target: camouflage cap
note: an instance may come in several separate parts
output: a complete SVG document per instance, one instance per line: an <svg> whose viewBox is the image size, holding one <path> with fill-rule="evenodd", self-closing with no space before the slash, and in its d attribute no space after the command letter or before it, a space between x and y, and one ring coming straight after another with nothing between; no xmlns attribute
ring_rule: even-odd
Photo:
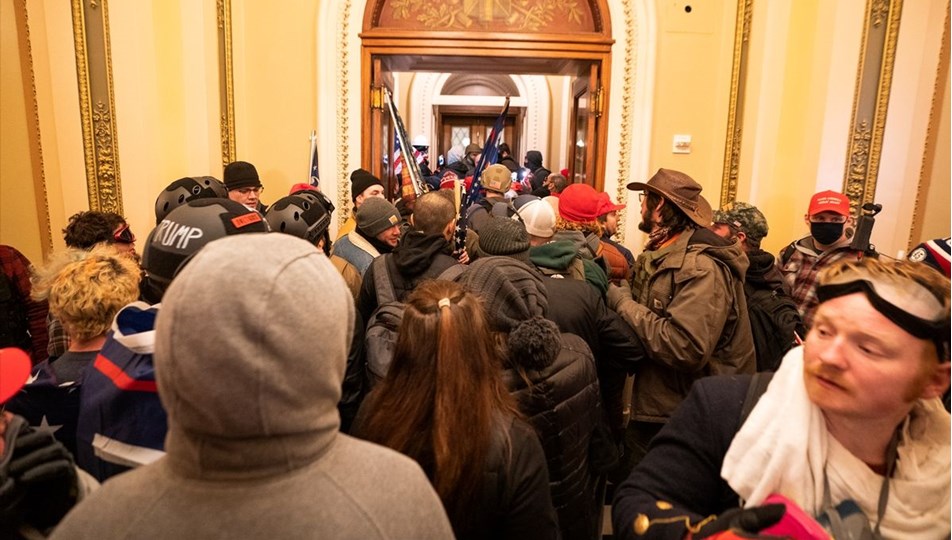
<svg viewBox="0 0 952 540"><path fill-rule="evenodd" d="M742 202L733 202L714 212L713 222L732 225L744 233L753 240L759 240L768 235L768 225L765 217L760 210L750 204Z"/></svg>

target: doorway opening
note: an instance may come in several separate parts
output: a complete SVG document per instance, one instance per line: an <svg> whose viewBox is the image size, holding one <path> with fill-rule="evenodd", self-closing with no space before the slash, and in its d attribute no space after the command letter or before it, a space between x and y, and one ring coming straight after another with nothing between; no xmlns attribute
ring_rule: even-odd
<svg viewBox="0 0 952 540"><path fill-rule="evenodd" d="M393 156L393 128L383 100L384 88L394 95L410 139L422 132L430 141L430 155L446 155L464 140L481 145L507 94L513 98L503 137L520 163L527 150L550 149L559 161L546 160L544 165L553 170L568 168L570 180L588 183L601 190L604 182L607 125L602 112L608 110L608 94L601 78L611 72L611 31L606 0L591 0L570 3L512 2L501 0L464 0L453 13L440 13L437 5L396 0L372 0L366 4L361 39L362 95L361 164L383 179L392 176L388 166ZM541 87L545 100L535 100L527 93L511 91L514 81L533 79L543 80ZM424 85L400 83L420 76L442 80L438 93L428 92Z"/></svg>

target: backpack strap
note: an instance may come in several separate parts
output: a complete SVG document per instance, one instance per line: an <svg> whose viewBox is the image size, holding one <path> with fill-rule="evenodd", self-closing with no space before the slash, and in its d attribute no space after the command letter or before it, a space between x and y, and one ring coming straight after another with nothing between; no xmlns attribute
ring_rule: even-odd
<svg viewBox="0 0 952 540"><path fill-rule="evenodd" d="M372 263L374 274L374 284L379 305L386 303L393 302L397 300L394 286L389 271L387 263L389 255L381 256L375 258Z"/></svg>
<svg viewBox="0 0 952 540"><path fill-rule="evenodd" d="M790 259L796 250L796 242L791 242L788 246L784 248L780 255L780 268L784 267Z"/></svg>
<svg viewBox="0 0 952 540"><path fill-rule="evenodd" d="M749 415L767 388L774 374L773 372L757 372L752 377L742 407L740 417L739 427L743 425Z"/></svg>
<svg viewBox="0 0 952 540"><path fill-rule="evenodd" d="M454 281L465 271L466 267L461 264L454 264L439 274L436 279L440 280L449 281Z"/></svg>

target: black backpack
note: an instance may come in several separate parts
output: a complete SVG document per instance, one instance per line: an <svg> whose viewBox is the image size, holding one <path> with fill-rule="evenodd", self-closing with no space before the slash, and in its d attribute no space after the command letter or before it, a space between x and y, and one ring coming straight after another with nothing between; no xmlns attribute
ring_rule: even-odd
<svg viewBox="0 0 952 540"><path fill-rule="evenodd" d="M22 297L5 272L0 271L0 348L13 347L21 348L29 354L32 350L26 308Z"/></svg>
<svg viewBox="0 0 952 540"><path fill-rule="evenodd" d="M390 257L382 256L373 260L374 281L378 302L378 306L369 318L365 335L365 350L369 384L370 388L386 376L393 358L399 328L406 305L398 300L387 262ZM453 281L465 270L464 265L454 264L433 279Z"/></svg>
<svg viewBox="0 0 952 540"><path fill-rule="evenodd" d="M784 354L796 344L798 335L802 340L804 334L802 320L795 302L780 289L769 290L753 288L748 282L744 285L750 323L757 360L757 371L775 371L779 366Z"/></svg>

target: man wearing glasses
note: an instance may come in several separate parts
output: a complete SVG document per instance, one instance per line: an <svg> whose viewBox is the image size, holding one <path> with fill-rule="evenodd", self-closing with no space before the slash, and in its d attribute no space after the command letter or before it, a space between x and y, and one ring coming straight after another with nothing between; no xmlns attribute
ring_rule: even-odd
<svg viewBox="0 0 952 540"><path fill-rule="evenodd" d="M844 194L827 190L815 194L811 199L805 221L811 234L790 244L782 250L778 259L778 265L784 277L784 285L797 305L803 320L804 327L808 329L812 326L813 318L818 302L816 294L816 280L820 271L831 266L838 261L851 258L855 260L864 256L862 251L850 249L850 240L847 236L847 230L852 224L853 220L850 214L849 200Z"/></svg>
<svg viewBox="0 0 952 540"><path fill-rule="evenodd" d="M228 198L239 203L252 210L257 211L263 215L267 211L267 207L259 199L259 195L263 192L264 188L261 183L255 166L250 163L242 161L235 161L227 165L224 170L224 183L228 194Z"/></svg>

